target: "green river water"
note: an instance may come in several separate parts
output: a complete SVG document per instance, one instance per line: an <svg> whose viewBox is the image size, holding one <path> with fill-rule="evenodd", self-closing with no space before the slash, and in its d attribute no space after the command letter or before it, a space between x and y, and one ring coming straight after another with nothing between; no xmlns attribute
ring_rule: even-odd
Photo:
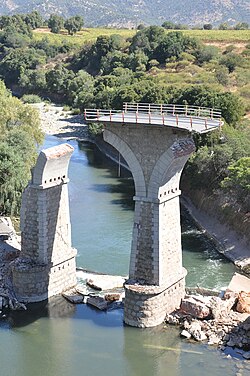
<svg viewBox="0 0 250 376"><path fill-rule="evenodd" d="M100 376L172 376L226 375L244 376L250 374L250 363L241 359L234 353L232 357L212 347L180 339L178 328L161 326L153 329L138 329L125 326L122 319L123 309L101 312L86 305L72 305L62 298L57 297L48 302L31 305L27 312L13 312L0 320L1 349L0 354L0 376ZM75 141L69 141L76 148L71 160L69 174L71 180L69 186L73 246L78 249L77 265L87 269L114 274L128 275L128 270L133 214L133 181L126 172L122 178L117 178L117 166L104 157L94 146L88 143L79 144ZM188 271L187 286L200 286L219 289L227 285L235 270L232 264L217 253L214 245L197 228L184 210L182 214L183 250L183 262ZM46 138L45 146L49 147L64 141L51 136Z"/></svg>

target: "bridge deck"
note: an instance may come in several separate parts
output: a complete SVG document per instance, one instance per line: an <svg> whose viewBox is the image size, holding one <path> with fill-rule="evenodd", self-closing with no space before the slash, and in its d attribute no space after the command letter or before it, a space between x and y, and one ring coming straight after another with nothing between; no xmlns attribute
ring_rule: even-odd
<svg viewBox="0 0 250 376"><path fill-rule="evenodd" d="M164 126L190 132L205 133L220 128L223 123L219 111L207 108L167 105L131 104L125 103L123 111L110 110L86 109L84 112L85 121L90 122L97 122L106 124L109 123L129 125L142 124L146 126Z"/></svg>

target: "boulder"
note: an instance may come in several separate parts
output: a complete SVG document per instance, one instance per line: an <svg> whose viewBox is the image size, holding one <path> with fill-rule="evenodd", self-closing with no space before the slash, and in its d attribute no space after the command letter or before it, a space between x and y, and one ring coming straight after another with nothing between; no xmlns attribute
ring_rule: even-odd
<svg viewBox="0 0 250 376"><path fill-rule="evenodd" d="M117 301L121 299L121 295L123 294L117 293L106 293L104 299L105 297L105 300L110 302Z"/></svg>
<svg viewBox="0 0 250 376"><path fill-rule="evenodd" d="M250 280L249 278L238 273L235 273L230 282L226 290L225 295L225 296L230 295L233 293L237 294L241 292L242 291L250 292Z"/></svg>
<svg viewBox="0 0 250 376"><path fill-rule="evenodd" d="M248 292L241 291L238 296L238 300L236 308L237 312L242 313L250 313L250 292L246 293Z"/></svg>
<svg viewBox="0 0 250 376"><path fill-rule="evenodd" d="M183 332L180 333L180 336L185 338L190 339L191 338L191 334L186 330L185 329L181 331Z"/></svg>
<svg viewBox="0 0 250 376"><path fill-rule="evenodd" d="M226 317L227 317L232 308L235 304L236 300L236 297L232 297L228 299L224 300L223 300L218 297L212 297L210 300L209 304L213 318L218 321L222 320Z"/></svg>
<svg viewBox="0 0 250 376"><path fill-rule="evenodd" d="M88 304L95 307L96 308L98 308L100 310L106 310L108 306L108 303L104 298L100 297L89 297L87 300L87 304Z"/></svg>
<svg viewBox="0 0 250 376"><path fill-rule="evenodd" d="M110 290L116 288L122 288L124 283L126 279L125 278L120 276L104 275L92 275L90 279L87 279L86 283L91 287L97 290Z"/></svg>
<svg viewBox="0 0 250 376"><path fill-rule="evenodd" d="M197 321L193 321L190 325L188 331L196 341L202 341L207 340L207 336L206 335L202 330L202 328L199 322Z"/></svg>
<svg viewBox="0 0 250 376"><path fill-rule="evenodd" d="M209 307L205 304L199 300L194 297L187 297L183 299L182 298L180 309L180 311L192 316L196 318L198 318L202 319L208 317L210 314L211 313Z"/></svg>
<svg viewBox="0 0 250 376"><path fill-rule="evenodd" d="M83 303L84 297L84 296L78 293L77 292L75 289L71 289L62 293L62 296L69 301L74 304L78 304Z"/></svg>

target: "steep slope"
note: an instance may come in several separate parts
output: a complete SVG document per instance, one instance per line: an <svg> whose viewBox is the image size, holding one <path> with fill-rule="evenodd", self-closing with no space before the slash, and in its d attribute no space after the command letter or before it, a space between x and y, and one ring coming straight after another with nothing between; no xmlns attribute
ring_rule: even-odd
<svg viewBox="0 0 250 376"><path fill-rule="evenodd" d="M250 23L250 0L154 0L71 0L70 2L67 0L2 0L0 4L0 14L26 13L33 10L39 10L46 18L52 13L60 14L66 17L77 14L84 15L86 25L91 25L96 26L100 25L121 26L134 26L142 22L149 24L160 24L166 20L171 20L177 22L185 23L189 25L195 25L207 22L215 24L226 21L233 23L244 21Z"/></svg>

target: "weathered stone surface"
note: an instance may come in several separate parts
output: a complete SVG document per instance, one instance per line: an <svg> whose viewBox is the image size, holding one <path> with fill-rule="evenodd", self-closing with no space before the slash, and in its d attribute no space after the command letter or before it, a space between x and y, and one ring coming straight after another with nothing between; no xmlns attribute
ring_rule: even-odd
<svg viewBox="0 0 250 376"><path fill-rule="evenodd" d="M243 291L241 292L240 292L238 296L238 300L236 308L237 311L241 313L250 313L250 292L248 293Z"/></svg>
<svg viewBox="0 0 250 376"><path fill-rule="evenodd" d="M91 278L86 281L89 286L97 290L110 290L116 288L121 288L125 282L125 278L120 276L104 275L93 275Z"/></svg>
<svg viewBox="0 0 250 376"><path fill-rule="evenodd" d="M237 293L242 292L240 291L250 292L250 280L249 278L238 273L235 273L228 286L226 290L225 294L232 292Z"/></svg>
<svg viewBox="0 0 250 376"><path fill-rule="evenodd" d="M44 300L63 291L76 285L76 266L75 261L76 251L71 246L71 232L68 197L68 190L67 185L68 179L67 175L68 165L73 149L69 144L63 144L58 146L41 151L39 155L35 166L32 173L32 180L22 195L21 220L20 227L22 232L21 249L20 255L12 264L13 286L18 300L25 302L34 302Z"/></svg>
<svg viewBox="0 0 250 376"><path fill-rule="evenodd" d="M122 295L121 293L109 293L105 294L105 297L104 297L106 301L111 302L120 300Z"/></svg>
<svg viewBox="0 0 250 376"><path fill-rule="evenodd" d="M250 351L243 353L243 357L248 360L250 359Z"/></svg>
<svg viewBox="0 0 250 376"><path fill-rule="evenodd" d="M100 310L106 310L108 306L108 302L103 298L99 297L89 297L87 300L87 304L88 304L95 307L96 308L98 308Z"/></svg>
<svg viewBox="0 0 250 376"><path fill-rule="evenodd" d="M82 294L77 293L76 289L71 289L62 293L63 296L69 301L74 304L78 304L83 303L84 298Z"/></svg>
<svg viewBox="0 0 250 376"><path fill-rule="evenodd" d="M191 338L191 334L186 330L182 330L182 333L181 331L180 336L185 338L190 339Z"/></svg>
<svg viewBox="0 0 250 376"><path fill-rule="evenodd" d="M212 314L213 318L217 320L222 319L225 317L227 317L230 311L234 305L236 301L236 298L234 297L228 298L230 299L223 300L217 297L212 297L209 304Z"/></svg>
<svg viewBox="0 0 250 376"><path fill-rule="evenodd" d="M196 341L203 341L207 340L207 336L205 334L202 330L201 324L197 321L195 319L190 325L188 329L188 331L191 335Z"/></svg>
<svg viewBox="0 0 250 376"><path fill-rule="evenodd" d="M200 318L200 319L208 317L211 313L209 307L199 300L198 300L194 297L187 297L183 299L182 299L181 303L180 308L181 311L192 316L196 318Z"/></svg>

